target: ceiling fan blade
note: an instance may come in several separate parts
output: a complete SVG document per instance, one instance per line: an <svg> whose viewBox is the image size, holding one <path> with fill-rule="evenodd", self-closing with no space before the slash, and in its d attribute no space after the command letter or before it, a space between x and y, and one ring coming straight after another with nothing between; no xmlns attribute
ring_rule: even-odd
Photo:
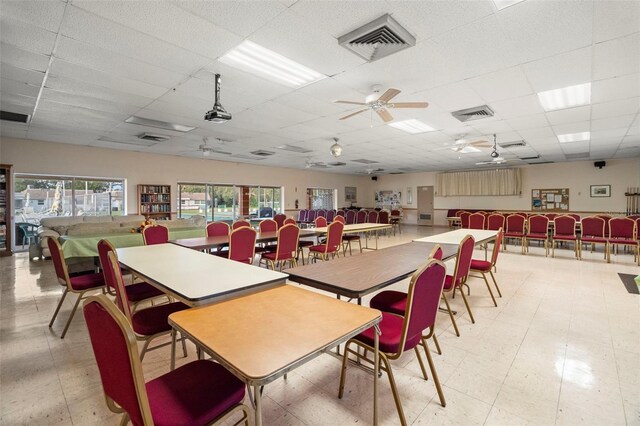
<svg viewBox="0 0 640 426"><path fill-rule="evenodd" d="M362 110L355 112L340 118L339 120L344 120L359 114L368 110L369 109L362 109Z"/></svg>
<svg viewBox="0 0 640 426"><path fill-rule="evenodd" d="M393 120L393 118L389 112L385 109L380 109L376 110L376 112L382 119L385 122L389 122Z"/></svg>
<svg viewBox="0 0 640 426"><path fill-rule="evenodd" d="M492 146L488 141L484 140L475 140L477 141L466 142L467 145L473 145L477 146L481 144L489 144L486 146Z"/></svg>
<svg viewBox="0 0 640 426"><path fill-rule="evenodd" d="M332 102L335 103L349 104L358 105L367 105L367 104L362 102L348 101L340 100L336 100Z"/></svg>
<svg viewBox="0 0 640 426"><path fill-rule="evenodd" d="M427 108L429 104L428 102L402 102L400 103L393 103L393 107L396 108Z"/></svg>
<svg viewBox="0 0 640 426"><path fill-rule="evenodd" d="M491 144L475 143L470 143L466 145L477 147L492 147L492 145Z"/></svg>
<svg viewBox="0 0 640 426"><path fill-rule="evenodd" d="M401 91L397 89L391 88L386 91L386 92L382 94L378 100L382 102L387 102L399 94Z"/></svg>

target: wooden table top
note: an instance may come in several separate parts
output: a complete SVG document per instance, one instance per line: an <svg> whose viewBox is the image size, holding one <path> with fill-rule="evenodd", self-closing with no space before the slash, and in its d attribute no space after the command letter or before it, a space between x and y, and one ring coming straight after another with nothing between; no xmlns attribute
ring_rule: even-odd
<svg viewBox="0 0 640 426"><path fill-rule="evenodd" d="M267 289L285 282L288 275L281 273L229 260L173 244L157 244L159 245L142 246L116 249L120 263L143 279L166 293L191 306L201 305L216 302L240 295Z"/></svg>
<svg viewBox="0 0 640 426"><path fill-rule="evenodd" d="M343 234L363 232L386 229L390 229L393 227L389 224L371 223L362 223L360 224L353 224L345 225L343 230ZM328 227L317 227L312 229L319 233L327 233Z"/></svg>
<svg viewBox="0 0 640 426"><path fill-rule="evenodd" d="M484 243L495 239L497 235L497 231L491 230L465 229L459 229L431 236L413 240L414 242L425 243L430 243L453 244L459 245L463 238L467 235L472 235L476 244Z"/></svg>
<svg viewBox="0 0 640 426"><path fill-rule="evenodd" d="M422 265L427 262L430 253L435 244L412 242L354 256L340 258L285 270L289 275L289 280L351 298L359 298L403 279L412 274ZM457 256L458 245L443 244L444 260Z"/></svg>
<svg viewBox="0 0 640 426"><path fill-rule="evenodd" d="M229 236L223 236L201 237L194 238L178 239L170 241L172 243L184 247L196 250L202 250L227 246L229 241ZM277 241L277 232L257 232L256 239L256 243L272 242ZM301 228L299 237L306 237L318 235L319 234L312 229L307 230Z"/></svg>
<svg viewBox="0 0 640 426"><path fill-rule="evenodd" d="M183 332L200 345L220 363L249 385L264 385L331 348L379 322L381 318L380 311L339 300L291 285L282 285L271 289L212 305L178 312L170 315L169 322L176 329Z"/></svg>

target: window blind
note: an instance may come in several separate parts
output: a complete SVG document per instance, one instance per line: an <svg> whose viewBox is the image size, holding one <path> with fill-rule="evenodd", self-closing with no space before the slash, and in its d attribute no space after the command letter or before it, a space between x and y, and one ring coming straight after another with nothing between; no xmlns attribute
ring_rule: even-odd
<svg viewBox="0 0 640 426"><path fill-rule="evenodd" d="M441 173L436 175L436 195L441 196L497 196L520 195L522 187L521 169L517 168L455 172Z"/></svg>

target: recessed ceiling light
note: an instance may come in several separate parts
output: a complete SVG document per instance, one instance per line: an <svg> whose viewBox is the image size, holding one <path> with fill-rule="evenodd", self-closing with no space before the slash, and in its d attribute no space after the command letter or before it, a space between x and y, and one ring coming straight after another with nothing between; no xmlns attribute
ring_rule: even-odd
<svg viewBox="0 0 640 426"><path fill-rule="evenodd" d="M197 128L184 125L178 124L162 121L150 119L145 118L136 116L131 116L124 121L128 123L151 127L159 128L181 132L188 132Z"/></svg>
<svg viewBox="0 0 640 426"><path fill-rule="evenodd" d="M562 143L574 142L585 141L590 140L590 132L586 131L588 132L583 132L568 134L558 135L557 137L559 142Z"/></svg>
<svg viewBox="0 0 640 426"><path fill-rule="evenodd" d="M436 130L425 123L415 119L410 119L402 121L389 123L388 125L411 134L414 134L428 132Z"/></svg>
<svg viewBox="0 0 640 426"><path fill-rule="evenodd" d="M587 83L538 93L538 97L542 106L545 111L551 111L575 107L590 104L591 98L591 83Z"/></svg>
<svg viewBox="0 0 640 426"><path fill-rule="evenodd" d="M508 7L521 2L524 0L493 0L493 1L495 5L498 10L501 10Z"/></svg>
<svg viewBox="0 0 640 426"><path fill-rule="evenodd" d="M220 61L231 66L290 87L300 87L325 78L326 76L315 71L272 51L247 40L246 40L220 58Z"/></svg>

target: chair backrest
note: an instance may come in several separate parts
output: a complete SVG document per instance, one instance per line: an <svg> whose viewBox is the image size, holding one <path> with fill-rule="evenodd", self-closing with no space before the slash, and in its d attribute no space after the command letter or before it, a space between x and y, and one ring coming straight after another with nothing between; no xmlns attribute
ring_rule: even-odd
<svg viewBox="0 0 640 426"><path fill-rule="evenodd" d="M628 215L627 218L631 219L635 221L635 220L640 219L640 215ZM606 217L603 215L597 215L600 217ZM606 216L610 219L611 219L611 216Z"/></svg>
<svg viewBox="0 0 640 426"><path fill-rule="evenodd" d="M613 218L609 221L609 238L612 239L620 238L623 239L636 239L636 221L625 217L617 217Z"/></svg>
<svg viewBox="0 0 640 426"><path fill-rule="evenodd" d="M556 213L546 213L545 216L551 221L552 221L559 215Z"/></svg>
<svg viewBox="0 0 640 426"><path fill-rule="evenodd" d="M400 216L401 214L400 210L396 209L392 209L391 214L393 216Z"/></svg>
<svg viewBox="0 0 640 426"><path fill-rule="evenodd" d="M318 209L320 210L317 210L317 214L316 217L325 217L326 219L326 210L322 209Z"/></svg>
<svg viewBox="0 0 640 426"><path fill-rule="evenodd" d="M72 290L69 275L67 265L65 260L63 250L57 239L51 237L47 237L47 243L51 256L56 274L59 284L66 286L70 290Z"/></svg>
<svg viewBox="0 0 640 426"><path fill-rule="evenodd" d="M493 253L492 251L491 262L492 266L495 266L496 264L503 238L504 234L504 232L502 228L498 229L498 233L494 242Z"/></svg>
<svg viewBox="0 0 640 426"><path fill-rule="evenodd" d="M464 237L459 246L453 277L453 284L452 289L464 283L468 276L472 259L475 242L474 238L470 235Z"/></svg>
<svg viewBox="0 0 640 426"><path fill-rule="evenodd" d="M286 219L287 218L285 214L279 213L275 215L274 215L273 219L277 224L278 228L281 228L284 224L284 222Z"/></svg>
<svg viewBox="0 0 640 426"><path fill-rule="evenodd" d="M298 213L298 221L302 222L306 221L308 210L306 209L300 209Z"/></svg>
<svg viewBox="0 0 640 426"><path fill-rule="evenodd" d="M387 210L383 210L379 212L378 217L378 223L383 224L389 224L389 213Z"/></svg>
<svg viewBox="0 0 640 426"><path fill-rule="evenodd" d="M353 210L347 210L346 213L346 224L352 224L356 223L356 212Z"/></svg>
<svg viewBox="0 0 640 426"><path fill-rule="evenodd" d="M327 219L324 217L319 216L314 220L314 224L316 228L321 227L326 227L327 225Z"/></svg>
<svg viewBox="0 0 640 426"><path fill-rule="evenodd" d="M315 210L309 210L308 212L306 221L309 222L314 222L315 218L317 217L317 213L319 213Z"/></svg>
<svg viewBox="0 0 640 426"><path fill-rule="evenodd" d="M568 215L574 218L576 222L582 221L581 220L581 216L579 214L575 214L569 213Z"/></svg>
<svg viewBox="0 0 640 426"><path fill-rule="evenodd" d="M344 226L341 222L337 221L333 221L328 227L327 231L326 248L327 252L331 252L337 250L341 245Z"/></svg>
<svg viewBox="0 0 640 426"><path fill-rule="evenodd" d="M471 213L465 211L460 214L461 226L463 228L468 229L469 227L469 222L471 214Z"/></svg>
<svg viewBox="0 0 640 426"><path fill-rule="evenodd" d="M278 229L278 225L276 221L272 219L265 219L259 222L259 229L261 233L264 232L276 232Z"/></svg>
<svg viewBox="0 0 640 426"><path fill-rule="evenodd" d="M604 235L607 236L609 235L609 222L612 218L612 216L606 215L596 215L596 216L601 218L604 220L605 224L604 231ZM629 218L633 219L633 217L629 216Z"/></svg>
<svg viewBox="0 0 640 426"><path fill-rule="evenodd" d="M297 223L295 219L291 218L286 218L284 221L284 225L292 224L297 225Z"/></svg>
<svg viewBox="0 0 640 426"><path fill-rule="evenodd" d="M229 225L225 222L219 221L215 221L217 222L212 222L207 225L206 230L206 235L209 237L224 236L228 236L230 231Z"/></svg>
<svg viewBox="0 0 640 426"><path fill-rule="evenodd" d="M587 237L596 238L605 238L605 220L603 217L593 216L591 217L587 217L582 219L581 224L581 237L583 238Z"/></svg>
<svg viewBox="0 0 640 426"><path fill-rule="evenodd" d="M115 247L107 240L103 239L98 242L97 247L99 258L100 267L102 272L104 281L108 290L111 292L112 290L115 291L115 287L111 285L115 283L115 279L108 274L113 274L113 272L109 262L108 255L110 253L115 253Z"/></svg>
<svg viewBox="0 0 640 426"><path fill-rule="evenodd" d="M487 227L485 227L489 230L497 230L505 227L505 217L501 214L495 214L495 213L489 215L487 221Z"/></svg>
<svg viewBox="0 0 640 426"><path fill-rule="evenodd" d="M248 264L252 264L255 254L255 248L257 233L252 227L242 227L237 229L236 229L230 234L229 243L229 259Z"/></svg>
<svg viewBox="0 0 640 426"><path fill-rule="evenodd" d="M485 225L485 217L483 213L474 213L469 216L469 229L484 229Z"/></svg>
<svg viewBox="0 0 640 426"><path fill-rule="evenodd" d="M133 314L130 307L128 296L124 288L124 282L121 271L116 252L113 250L106 253L107 264L103 271L103 276L105 280L107 288L111 288L115 289L116 297L116 303L118 307L123 313L131 324Z"/></svg>
<svg viewBox="0 0 640 426"><path fill-rule="evenodd" d="M442 260L443 256L443 252L442 248L440 244L436 244L430 253L429 258L430 259Z"/></svg>
<svg viewBox="0 0 640 426"><path fill-rule="evenodd" d="M110 406L116 404L126 412L134 425L153 424L153 420L149 403L135 335L127 319L105 295L88 297L83 306L83 311L100 376L104 393Z"/></svg>
<svg viewBox="0 0 640 426"><path fill-rule="evenodd" d="M338 215L334 217L334 221L337 221L343 223L341 224L345 224L346 219L342 216L341 216Z"/></svg>
<svg viewBox="0 0 640 426"><path fill-rule="evenodd" d="M524 233L525 217L519 214L512 214L507 217L506 222L506 231L509 233Z"/></svg>
<svg viewBox="0 0 640 426"><path fill-rule="evenodd" d="M143 228L142 233L144 244L147 245L163 244L169 242L169 232L168 228L162 225L155 225Z"/></svg>
<svg viewBox="0 0 640 426"><path fill-rule="evenodd" d="M378 223L379 216L379 212L374 210L375 211L370 211L368 216L367 221L369 223Z"/></svg>
<svg viewBox="0 0 640 426"><path fill-rule="evenodd" d="M356 223L360 224L363 223L367 223L368 213L366 210L361 210L357 212L356 217Z"/></svg>
<svg viewBox="0 0 640 426"><path fill-rule="evenodd" d="M288 224L279 229L277 239L276 259L289 259L295 257L298 251L299 229L297 225L293 224Z"/></svg>
<svg viewBox="0 0 640 426"><path fill-rule="evenodd" d="M233 229L231 230L235 230L239 228L246 227L251 227L251 226L250 222L243 219L241 219L234 222L233 223L231 228Z"/></svg>
<svg viewBox="0 0 640 426"><path fill-rule="evenodd" d="M554 236L576 236L576 219L569 215L560 215L554 218Z"/></svg>
<svg viewBox="0 0 640 426"><path fill-rule="evenodd" d="M336 216L338 216L345 217L346 213L346 211L341 209L336 212Z"/></svg>
<svg viewBox="0 0 640 426"><path fill-rule="evenodd" d="M328 222L332 222L334 219L336 215L336 211L334 210L328 210L326 216L326 218Z"/></svg>
<svg viewBox="0 0 640 426"><path fill-rule="evenodd" d="M548 228L549 218L545 216L539 215L533 215L528 218L527 235L534 234L547 234Z"/></svg>

